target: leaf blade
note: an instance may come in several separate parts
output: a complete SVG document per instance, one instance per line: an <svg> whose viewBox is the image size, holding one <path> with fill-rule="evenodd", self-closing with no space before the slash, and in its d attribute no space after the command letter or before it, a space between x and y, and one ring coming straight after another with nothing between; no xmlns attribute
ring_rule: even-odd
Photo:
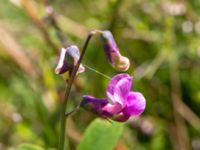
<svg viewBox="0 0 200 150"><path fill-rule="evenodd" d="M104 120L97 119L95 120L94 120L86 130L86 131L81 142L78 146L77 150L110 150L114 149L115 146L119 138L122 133L123 129L123 124L121 123L114 122L112 123L104 121Z"/></svg>

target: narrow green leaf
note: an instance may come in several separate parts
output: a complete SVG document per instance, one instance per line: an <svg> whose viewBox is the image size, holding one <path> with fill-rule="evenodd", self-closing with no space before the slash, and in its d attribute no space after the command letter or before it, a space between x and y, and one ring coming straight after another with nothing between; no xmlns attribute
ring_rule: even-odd
<svg viewBox="0 0 200 150"><path fill-rule="evenodd" d="M113 150L119 138L122 133L123 128L123 124L114 122L112 123L109 122L104 120L97 119L93 121L87 129L81 142L78 146L77 150Z"/></svg>
<svg viewBox="0 0 200 150"><path fill-rule="evenodd" d="M17 150L44 150L44 149L38 146L31 144L27 144L29 143L25 144L22 144L17 147Z"/></svg>

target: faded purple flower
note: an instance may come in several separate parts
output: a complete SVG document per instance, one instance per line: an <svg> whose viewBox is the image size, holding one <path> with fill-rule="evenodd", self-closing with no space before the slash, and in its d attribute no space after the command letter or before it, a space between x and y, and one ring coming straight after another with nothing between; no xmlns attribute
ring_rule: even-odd
<svg viewBox="0 0 200 150"><path fill-rule="evenodd" d="M130 64L129 59L121 55L119 51L119 48L118 48L116 43L111 32L109 31L102 31L101 35L102 37L104 50L107 57L109 61L115 69L119 70L120 71L125 71L129 68Z"/></svg>
<svg viewBox="0 0 200 150"><path fill-rule="evenodd" d="M131 90L132 82L132 77L131 77L127 74L119 74L115 76L114 76L109 83L109 84L106 91L107 98L100 99L87 95L83 96L83 99L81 103L81 107L85 108L87 110L91 111L104 118L111 119L116 121L123 122L127 120L132 116L139 116L144 110L146 105L146 101L143 95L139 92L129 91Z"/></svg>
<svg viewBox="0 0 200 150"><path fill-rule="evenodd" d="M57 67L56 66L55 73L58 74L63 74L66 78L67 80L71 74L74 67L77 63L80 56L79 50L77 46L73 45L72 45L66 48L62 48L60 54L60 56ZM80 66L77 73L81 73L84 72L85 68L81 65Z"/></svg>

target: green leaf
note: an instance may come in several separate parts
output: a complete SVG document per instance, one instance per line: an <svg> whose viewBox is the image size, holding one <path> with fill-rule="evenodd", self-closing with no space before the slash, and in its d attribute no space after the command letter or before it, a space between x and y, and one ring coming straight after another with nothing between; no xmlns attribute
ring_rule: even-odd
<svg viewBox="0 0 200 150"><path fill-rule="evenodd" d="M113 150L119 138L122 133L123 128L123 124L114 122L111 123L105 120L96 119L91 123L87 129L81 142L78 146L77 150Z"/></svg>
<svg viewBox="0 0 200 150"><path fill-rule="evenodd" d="M44 150L44 149L38 146L31 144L22 144L18 146L17 149L18 150Z"/></svg>

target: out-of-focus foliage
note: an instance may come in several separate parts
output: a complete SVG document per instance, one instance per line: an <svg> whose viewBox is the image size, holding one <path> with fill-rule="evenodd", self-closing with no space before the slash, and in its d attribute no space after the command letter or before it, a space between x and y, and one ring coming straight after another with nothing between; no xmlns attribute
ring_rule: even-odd
<svg viewBox="0 0 200 150"><path fill-rule="evenodd" d="M18 150L45 150L42 148L34 145L28 144L22 144L18 146L17 149Z"/></svg>
<svg viewBox="0 0 200 150"><path fill-rule="evenodd" d="M0 104L0 149L15 149L19 144L28 143L40 146L46 149L56 149L58 142L59 117L60 101L64 96L65 83L62 77L55 75L54 70L57 62L59 51L63 46L61 40L57 35L65 36L65 43L76 44L82 48L88 32L93 29L106 29L111 30L120 48L123 55L129 57L132 65L128 71L133 76L135 89L143 93L147 101L147 107L144 114L141 118L135 118L126 123L121 137L114 149L126 150L131 149L141 150L148 149L156 150L181 149L182 146L186 149L200 149L200 60L200 1L196 0L192 1L144 0L49 0L50 5L54 8L56 14L55 18L59 29L53 24L44 0L0 0ZM109 81L108 79L93 72L87 68L85 73L78 76L76 80L70 96L69 111L78 105L83 94L90 94L99 97L104 97L106 87ZM66 149L75 149L80 142L86 128L89 124L96 116L83 110L79 110L68 119ZM90 42L83 63L111 77L118 73L109 65L104 55L99 37L98 36Z"/></svg>
<svg viewBox="0 0 200 150"><path fill-rule="evenodd" d="M114 148L117 142L117 141L121 134L123 130L123 124L117 123L112 123L104 120L100 120L96 119L98 120L94 120L90 126L88 126L88 127L81 142L78 147L77 150L83 150L94 149L99 150L103 149L106 150L110 150Z"/></svg>

